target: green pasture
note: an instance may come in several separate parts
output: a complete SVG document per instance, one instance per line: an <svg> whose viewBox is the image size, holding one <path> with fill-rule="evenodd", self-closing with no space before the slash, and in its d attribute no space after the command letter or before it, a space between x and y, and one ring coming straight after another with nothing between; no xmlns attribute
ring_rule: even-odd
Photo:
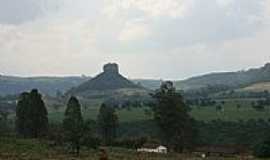
<svg viewBox="0 0 270 160"><path fill-rule="evenodd" d="M226 121L237 121L241 120L245 121L251 119L263 119L267 120L270 119L270 106L265 106L265 110L261 111L258 111L251 107L251 102L257 99L227 99L225 100L218 100L215 106L191 106L192 109L190 113L192 117L198 120L209 121L219 119ZM117 112L120 122L131 122L136 121L147 120L153 118L148 114L146 114L147 107L137 108L132 108L127 109L117 109ZM96 120L99 110L99 103L96 102L91 104L92 103L82 105L82 109L83 115L85 119L91 119ZM63 106L56 110L50 107L49 112L49 117L50 121L58 123L62 121L64 114L65 106ZM223 110L216 110L217 105L221 105ZM220 101L224 101L225 103L223 106ZM237 105L240 105L240 108L237 108Z"/></svg>

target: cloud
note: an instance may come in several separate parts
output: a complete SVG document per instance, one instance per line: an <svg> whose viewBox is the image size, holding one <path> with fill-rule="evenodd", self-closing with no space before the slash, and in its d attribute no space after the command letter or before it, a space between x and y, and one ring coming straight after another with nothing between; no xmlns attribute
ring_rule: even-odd
<svg viewBox="0 0 270 160"><path fill-rule="evenodd" d="M50 23L46 22L43 23L39 22L33 22L18 26L14 25L0 25L0 53L2 58L0 60L0 67L5 73L38 74L45 73L56 74L60 71L64 74L75 74L75 70L82 67L81 63L85 63L98 60L98 54L92 55L89 59L89 54L94 54L95 50L94 44L95 42L92 32L93 28L89 26L86 22L78 20L76 21L68 19L62 19L62 21L54 22ZM88 70L85 67L85 72Z"/></svg>
<svg viewBox="0 0 270 160"><path fill-rule="evenodd" d="M147 25L145 24L141 24L137 22L130 22L126 23L124 28L121 32L119 36L119 40L122 41L133 41L133 42L137 40L142 40L146 38L150 35L150 32Z"/></svg>
<svg viewBox="0 0 270 160"><path fill-rule="evenodd" d="M169 0L165 1L161 0L107 0L107 5L104 10L104 13L112 17L116 17L117 15L122 14L119 12L125 12L125 11L129 12L131 10L137 10L137 12L143 12L145 16L152 17L164 16L175 17L181 17L185 15L189 8L192 3L193 0Z"/></svg>
<svg viewBox="0 0 270 160"><path fill-rule="evenodd" d="M30 22L37 19L46 16L47 12L52 12L57 10L57 3L55 2L59 0L50 1L52 0L0 0L0 24L20 24Z"/></svg>
<svg viewBox="0 0 270 160"><path fill-rule="evenodd" d="M7 74L31 75L50 74L94 74L100 70L101 65L109 61L115 61L119 63L124 74L133 77L175 78L179 79L200 73L216 70L235 70L250 65L259 65L270 59L267 52L270 48L267 44L270 33L269 27L270 17L269 1L265 0L186 0L97 0L90 1L80 0L0 0L0 57L0 72Z"/></svg>
<svg viewBox="0 0 270 160"><path fill-rule="evenodd" d="M121 28L126 31L125 24L130 21L137 18L143 19L144 23L137 24L136 28L145 28L145 25L152 32L151 36L145 36L143 42L145 42L138 48L146 49L154 49L165 50L178 47L203 43L216 43L218 42L223 43L224 41L246 37L252 36L265 25L263 24L264 18L264 1L246 1L242 0L236 1L224 1L220 0L216 1L201 1L197 0L187 1L180 1L172 0L164 2L165 1L156 1L154 2L150 0L141 1L143 0L135 1L131 0L119 1L110 2L114 4L108 7L113 9L108 10L109 15L113 17L119 27L116 29ZM125 48L130 49L130 45L126 44L123 46L123 41L117 41L118 34L123 34L117 30L110 30L110 32L115 32L114 37L106 37L106 39L111 39L116 48ZM101 38L102 48L107 48L106 43L103 43ZM130 26L130 30L132 30L132 26Z"/></svg>

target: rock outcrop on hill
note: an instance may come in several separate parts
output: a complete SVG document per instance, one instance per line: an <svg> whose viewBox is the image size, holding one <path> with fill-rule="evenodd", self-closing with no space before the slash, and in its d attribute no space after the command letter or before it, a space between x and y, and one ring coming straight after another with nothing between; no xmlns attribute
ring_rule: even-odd
<svg viewBox="0 0 270 160"><path fill-rule="evenodd" d="M115 63L109 63L103 66L103 72L98 75L90 80L82 84L77 87L70 90L69 93L70 94L84 96L97 95L104 94L109 92L113 92L121 90L144 90L144 88L134 83L123 76L119 73L119 68L117 64Z"/></svg>

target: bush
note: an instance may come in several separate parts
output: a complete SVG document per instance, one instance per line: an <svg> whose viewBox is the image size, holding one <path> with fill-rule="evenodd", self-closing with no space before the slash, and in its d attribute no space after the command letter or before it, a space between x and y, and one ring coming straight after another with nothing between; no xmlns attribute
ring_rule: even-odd
<svg viewBox="0 0 270 160"><path fill-rule="evenodd" d="M82 138L82 145L88 147L86 148L91 148L96 149L100 146L101 142L101 140L97 137L95 137L91 135L86 134L88 135L84 135Z"/></svg>
<svg viewBox="0 0 270 160"><path fill-rule="evenodd" d="M143 137L139 137L141 138L128 138L118 139L114 141L113 146L122 147L124 148L135 149L142 147L143 144L147 142L147 138Z"/></svg>
<svg viewBox="0 0 270 160"><path fill-rule="evenodd" d="M262 143L258 144L254 147L254 154L256 157L263 158L269 158L270 156L270 138L267 139L267 140Z"/></svg>
<svg viewBox="0 0 270 160"><path fill-rule="evenodd" d="M49 127L49 131L47 135L47 139L53 143L54 144L50 144L56 146L60 146L64 145L65 141L64 140L64 134L63 134L64 132L62 126L63 125L57 124L51 124Z"/></svg>

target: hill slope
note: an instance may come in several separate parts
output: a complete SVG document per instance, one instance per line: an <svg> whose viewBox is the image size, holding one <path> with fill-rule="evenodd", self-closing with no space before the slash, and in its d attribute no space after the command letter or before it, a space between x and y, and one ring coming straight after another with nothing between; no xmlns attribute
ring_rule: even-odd
<svg viewBox="0 0 270 160"><path fill-rule="evenodd" d="M133 79L132 81L137 84L149 89L154 90L158 89L158 87L159 89L162 82L162 80L148 79Z"/></svg>
<svg viewBox="0 0 270 160"><path fill-rule="evenodd" d="M241 89L238 90L240 91L246 91L257 92L270 91L270 82L259 82L261 83L256 83L249 86L245 87Z"/></svg>
<svg viewBox="0 0 270 160"><path fill-rule="evenodd" d="M138 90L145 90L143 87L135 84L131 81L127 79L120 74L119 73L118 65L116 64L109 64L111 63L104 65L103 72L98 75L90 80L82 84L77 87L71 89L68 93L69 94L77 95L87 97L99 96L106 95L111 95L115 93L119 93L118 90L129 89L138 92Z"/></svg>
<svg viewBox="0 0 270 160"><path fill-rule="evenodd" d="M220 85L227 86L231 88L239 88L247 86L253 84L253 83L264 82L270 81L270 63L266 63L263 67L254 69L250 69L246 71L231 72L217 73L206 74L206 75L190 78L186 80L181 81L177 81L175 84L178 89L188 90L193 89L198 89L210 85L214 86L215 85Z"/></svg>
<svg viewBox="0 0 270 160"><path fill-rule="evenodd" d="M82 83L90 79L89 77L38 77L26 78L10 76L0 76L0 96L18 94L25 91L35 88L39 89L42 93L50 95L55 95L57 91L59 91L63 93L75 86L77 86Z"/></svg>

